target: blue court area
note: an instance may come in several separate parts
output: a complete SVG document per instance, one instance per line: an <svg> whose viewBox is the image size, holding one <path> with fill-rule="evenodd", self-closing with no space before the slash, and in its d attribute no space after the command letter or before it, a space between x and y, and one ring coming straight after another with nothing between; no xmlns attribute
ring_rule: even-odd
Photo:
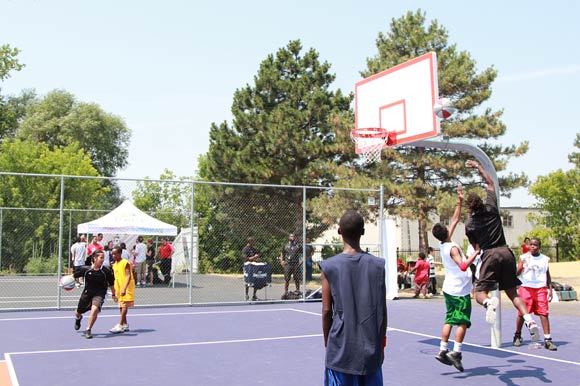
<svg viewBox="0 0 580 386"><path fill-rule="evenodd" d="M104 310L93 329L93 340L85 340L82 333L86 324L86 317L79 332L74 330L72 311L0 313L0 358L10 374L12 386L121 385L216 385L273 385L277 386L323 385L324 352L320 318L321 303L288 303L219 307L131 309L128 317L131 331L115 335L107 332L119 319L116 310ZM504 307L502 328L504 345L498 349L490 348L489 326L484 322L483 310L474 305L473 326L469 331L463 347L465 372L461 373L451 367L442 365L433 358L438 351L440 330L444 314L444 302L440 299L410 300L389 301L389 324L387 354L383 368L385 385L526 385L580 385L580 361L578 317L551 315L553 336L560 349L555 352L532 347L527 339L523 347L516 348L511 346L515 312Z"/></svg>

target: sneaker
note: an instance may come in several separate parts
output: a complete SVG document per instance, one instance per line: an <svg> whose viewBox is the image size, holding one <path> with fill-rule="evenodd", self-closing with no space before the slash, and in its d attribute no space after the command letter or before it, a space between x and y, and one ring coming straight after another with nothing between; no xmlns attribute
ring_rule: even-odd
<svg viewBox="0 0 580 386"><path fill-rule="evenodd" d="M441 350L435 357L436 360L445 365L451 366L452 364L452 363L447 357L448 350Z"/></svg>
<svg viewBox="0 0 580 386"><path fill-rule="evenodd" d="M553 342L551 338L545 338L544 341L544 347L549 350L552 351L557 351L557 347Z"/></svg>
<svg viewBox="0 0 580 386"><path fill-rule="evenodd" d="M79 330L81 325L82 315L79 316L81 317L77 319L75 316L75 321L74 328L75 330Z"/></svg>
<svg viewBox="0 0 580 386"><path fill-rule="evenodd" d="M518 347L522 346L523 341L520 333L515 333L513 339L513 346Z"/></svg>
<svg viewBox="0 0 580 386"><path fill-rule="evenodd" d="M137 282L136 285L136 287L140 287L140 282Z"/></svg>
<svg viewBox="0 0 580 386"><path fill-rule="evenodd" d="M109 330L110 332L115 334L124 332L123 328L120 324L116 324L114 327Z"/></svg>
<svg viewBox="0 0 580 386"><path fill-rule="evenodd" d="M253 296L252 299L252 301L258 301L259 300L257 296Z"/></svg>
<svg viewBox="0 0 580 386"><path fill-rule="evenodd" d="M86 339L92 339L93 337L91 331L91 329L87 329L86 331L85 329L85 335L84 335Z"/></svg>
<svg viewBox="0 0 580 386"><path fill-rule="evenodd" d="M529 331L531 336L531 340L534 341L534 342L539 340L539 329L536 323L532 320L533 321L525 322L525 324Z"/></svg>
<svg viewBox="0 0 580 386"><path fill-rule="evenodd" d="M129 326L128 324L123 324L121 325L122 331L122 332L126 332L130 331Z"/></svg>
<svg viewBox="0 0 580 386"><path fill-rule="evenodd" d="M446 356L451 363L452 363L455 368L461 372L465 371L464 370L462 363L462 354L461 352L457 352L451 351L446 354Z"/></svg>
<svg viewBox="0 0 580 386"><path fill-rule="evenodd" d="M146 285L145 281L141 281L141 286L143 287L147 286Z"/></svg>
<svg viewBox="0 0 580 386"><path fill-rule="evenodd" d="M496 310L498 306L499 302L497 298L496 297L492 297L488 303L486 309L486 322L490 324L494 324L496 320Z"/></svg>

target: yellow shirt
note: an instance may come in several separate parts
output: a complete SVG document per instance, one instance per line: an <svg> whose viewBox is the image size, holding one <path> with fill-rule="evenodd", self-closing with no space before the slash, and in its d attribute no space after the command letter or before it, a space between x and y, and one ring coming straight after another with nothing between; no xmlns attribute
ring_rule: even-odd
<svg viewBox="0 0 580 386"><path fill-rule="evenodd" d="M134 301L135 297L135 282L133 277L131 264L127 260L121 259L120 261L116 262L112 266L115 278L115 293L119 301ZM129 272L130 280L128 285L124 296L121 296L122 290L124 288L127 278L127 266Z"/></svg>

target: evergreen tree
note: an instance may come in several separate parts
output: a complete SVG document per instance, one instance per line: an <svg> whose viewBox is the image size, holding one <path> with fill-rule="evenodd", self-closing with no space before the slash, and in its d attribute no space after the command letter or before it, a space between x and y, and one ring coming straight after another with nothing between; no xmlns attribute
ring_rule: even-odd
<svg viewBox="0 0 580 386"><path fill-rule="evenodd" d="M378 52L374 57L367 59L367 69L360 73L365 78L433 50L437 54L440 97L451 98L459 112L449 121L442 122L442 134L452 139L470 139L485 152L493 162L498 173L506 170L509 159L524 154L528 148L528 143L523 141L520 145L503 146L495 141L506 133L506 126L501 120L502 110L497 111L487 108L481 114L479 107L491 97L491 86L498 73L492 66L478 73L475 61L468 52L459 50L456 45L448 43L448 31L434 20L427 25L425 12L418 10L392 20L387 34L380 32L376 41ZM369 167L369 176L382 180L386 187L385 191L391 202L399 204L390 207L392 212L419 220L419 248L426 249L429 214L437 210L443 214L450 213L450 196L454 194L460 176L470 179L472 171L465 168L464 163L469 155L455 152L409 146L383 150L383 161ZM526 174L507 173L499 177L501 195L508 196L510 191L527 183Z"/></svg>

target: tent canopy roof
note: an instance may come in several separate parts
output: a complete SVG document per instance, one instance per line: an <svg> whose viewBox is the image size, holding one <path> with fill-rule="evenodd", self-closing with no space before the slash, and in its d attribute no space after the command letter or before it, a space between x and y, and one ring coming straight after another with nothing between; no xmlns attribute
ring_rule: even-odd
<svg viewBox="0 0 580 386"><path fill-rule="evenodd" d="M173 236L177 235L177 227L163 222L146 214L133 205L128 199L119 206L104 216L89 222L80 224L77 227L78 233L93 233L121 234L134 235L158 235Z"/></svg>

